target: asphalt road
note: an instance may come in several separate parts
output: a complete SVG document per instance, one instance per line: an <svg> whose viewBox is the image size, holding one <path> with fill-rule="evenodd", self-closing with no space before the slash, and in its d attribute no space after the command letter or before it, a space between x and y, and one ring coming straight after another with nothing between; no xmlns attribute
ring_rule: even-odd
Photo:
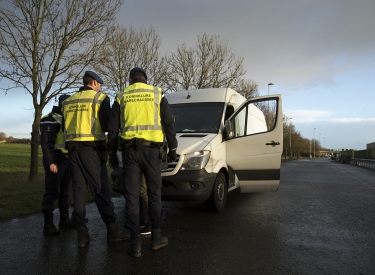
<svg viewBox="0 0 375 275"><path fill-rule="evenodd" d="M58 236L46 236L42 234L43 216L39 214L0 223L0 274L198 274L370 274L375 274L375 171L369 169L332 162L328 159L292 161L282 164L280 188L278 192L272 193L242 194L237 190L228 194L227 205L223 212L215 213L208 211L202 202L163 202L168 221L162 231L170 240L169 246L154 252L150 248L150 237L143 237L142 257L138 259L130 257L126 250L129 242L106 244L106 228L99 216L94 204L87 205L91 243L85 248L77 248L75 230L62 231ZM121 224L124 219L124 198L115 198L114 201Z"/></svg>

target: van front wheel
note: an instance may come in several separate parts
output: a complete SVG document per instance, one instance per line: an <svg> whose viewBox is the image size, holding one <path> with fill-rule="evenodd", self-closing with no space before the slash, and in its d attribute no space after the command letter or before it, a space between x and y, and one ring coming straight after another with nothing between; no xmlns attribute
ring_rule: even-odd
<svg viewBox="0 0 375 275"><path fill-rule="evenodd" d="M209 199L205 201L206 206L211 209L215 211L219 212L223 210L225 206L227 197L227 180L225 176L221 171L217 176L215 180L215 181L211 195Z"/></svg>

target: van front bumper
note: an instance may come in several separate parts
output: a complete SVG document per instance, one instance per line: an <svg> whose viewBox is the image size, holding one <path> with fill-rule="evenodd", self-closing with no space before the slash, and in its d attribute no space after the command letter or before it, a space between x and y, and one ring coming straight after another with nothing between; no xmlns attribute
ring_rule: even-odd
<svg viewBox="0 0 375 275"><path fill-rule="evenodd" d="M215 179L217 175L216 173L207 173L205 169L199 170L180 170L177 174L170 176L162 176L162 187L161 191L163 200L176 200L199 201L203 201L208 199L211 195Z"/></svg>

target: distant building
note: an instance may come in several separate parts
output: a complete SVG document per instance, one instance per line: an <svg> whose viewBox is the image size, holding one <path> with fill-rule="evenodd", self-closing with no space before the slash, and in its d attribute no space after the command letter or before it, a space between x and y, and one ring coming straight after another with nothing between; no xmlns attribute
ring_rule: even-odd
<svg viewBox="0 0 375 275"><path fill-rule="evenodd" d="M371 143L370 143L366 145L366 149L375 149L375 142Z"/></svg>

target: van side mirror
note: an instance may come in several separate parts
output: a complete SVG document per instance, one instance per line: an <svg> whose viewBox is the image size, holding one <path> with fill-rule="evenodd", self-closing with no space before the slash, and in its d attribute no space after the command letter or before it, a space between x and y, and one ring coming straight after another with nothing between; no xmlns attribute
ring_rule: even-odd
<svg viewBox="0 0 375 275"><path fill-rule="evenodd" d="M224 135L225 139L232 139L234 136L233 124L231 120L226 120L224 126Z"/></svg>

